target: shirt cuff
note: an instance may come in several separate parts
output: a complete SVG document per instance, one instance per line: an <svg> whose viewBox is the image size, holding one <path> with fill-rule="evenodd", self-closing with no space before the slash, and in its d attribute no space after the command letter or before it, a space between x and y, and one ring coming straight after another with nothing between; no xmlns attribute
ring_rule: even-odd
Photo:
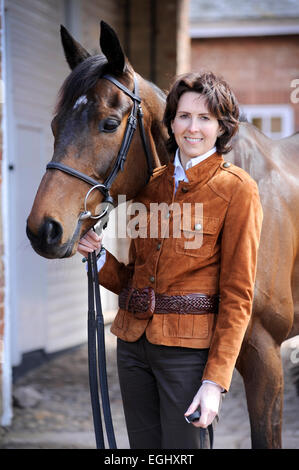
<svg viewBox="0 0 299 470"><path fill-rule="evenodd" d="M203 380L202 384L206 383L210 383L216 385L220 388L222 393L226 390L225 389L216 383L210 380Z"/></svg>
<svg viewBox="0 0 299 470"><path fill-rule="evenodd" d="M97 269L99 273L100 271L104 265L106 261L106 251L104 247L102 246L101 250L97 256ZM88 264L86 261L86 271L88 271Z"/></svg>
<svg viewBox="0 0 299 470"><path fill-rule="evenodd" d="M104 247L102 247L99 258L97 260L97 265L98 273L101 270L104 265L106 261L106 251Z"/></svg>

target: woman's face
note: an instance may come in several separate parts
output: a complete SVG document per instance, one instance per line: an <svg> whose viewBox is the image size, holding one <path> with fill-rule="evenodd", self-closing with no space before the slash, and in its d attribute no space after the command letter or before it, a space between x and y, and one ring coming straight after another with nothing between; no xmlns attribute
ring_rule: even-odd
<svg viewBox="0 0 299 470"><path fill-rule="evenodd" d="M209 111L207 106L205 97L199 93L191 91L183 93L179 100L175 117L172 123L172 129L178 146L180 150L181 161L186 163L189 159L204 154L215 146L217 138L221 133L218 121Z"/></svg>

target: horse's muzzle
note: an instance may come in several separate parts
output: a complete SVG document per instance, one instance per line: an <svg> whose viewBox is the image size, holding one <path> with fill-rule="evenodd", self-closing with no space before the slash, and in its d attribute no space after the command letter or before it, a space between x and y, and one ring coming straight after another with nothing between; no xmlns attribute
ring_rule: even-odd
<svg viewBox="0 0 299 470"><path fill-rule="evenodd" d="M33 233L30 228L27 220L26 232L27 236L30 241L33 248L38 254L44 257L53 259L54 258L61 258L65 257L70 256L72 250L70 250L69 244L65 244L61 245L61 241L63 232L63 229L60 223L51 218L47 218L39 228L37 234Z"/></svg>

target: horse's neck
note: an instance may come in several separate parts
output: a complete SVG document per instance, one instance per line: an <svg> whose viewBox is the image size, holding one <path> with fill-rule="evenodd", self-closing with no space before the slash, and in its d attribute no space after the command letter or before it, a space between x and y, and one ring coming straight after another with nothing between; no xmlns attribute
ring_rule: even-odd
<svg viewBox="0 0 299 470"><path fill-rule="evenodd" d="M266 170L267 172L273 163L272 161L270 149L272 142L269 138L259 131L251 124L243 121L240 125L239 131L233 142L233 150L224 158L226 158L236 165L242 168L252 176L257 182L264 177Z"/></svg>
<svg viewBox="0 0 299 470"><path fill-rule="evenodd" d="M155 146L156 155L155 164L156 167L159 166L166 164L169 162L170 156L166 148L167 134L165 130L164 126L157 122L153 122L152 126L151 127L151 132Z"/></svg>

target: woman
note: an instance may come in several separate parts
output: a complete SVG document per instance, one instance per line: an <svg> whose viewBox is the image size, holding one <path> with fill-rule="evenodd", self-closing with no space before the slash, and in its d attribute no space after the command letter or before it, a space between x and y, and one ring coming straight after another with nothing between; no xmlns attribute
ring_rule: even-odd
<svg viewBox="0 0 299 470"><path fill-rule="evenodd" d="M110 331L118 336L118 362L120 383L128 432L131 448L166 448L195 449L200 447L200 429L210 426L218 412L222 393L228 391L235 364L251 314L258 248L262 222L262 211L256 184L245 171L224 160L222 155L231 150L230 143L238 128L239 109L233 93L227 83L212 73L182 75L176 80L168 94L164 118L169 135L168 145L173 157L170 163L156 172L136 199L148 209L144 222L148 229L153 218L150 210L153 204L165 203L170 210L159 217L159 229L154 237L137 237L131 241L128 265L120 264L108 250L100 258L100 283L119 295L120 308ZM88 252L101 247L101 239L90 230L81 240L78 251L85 256ZM199 408L201 413L199 421L188 424L184 419ZM174 230L179 216L180 232Z"/></svg>

